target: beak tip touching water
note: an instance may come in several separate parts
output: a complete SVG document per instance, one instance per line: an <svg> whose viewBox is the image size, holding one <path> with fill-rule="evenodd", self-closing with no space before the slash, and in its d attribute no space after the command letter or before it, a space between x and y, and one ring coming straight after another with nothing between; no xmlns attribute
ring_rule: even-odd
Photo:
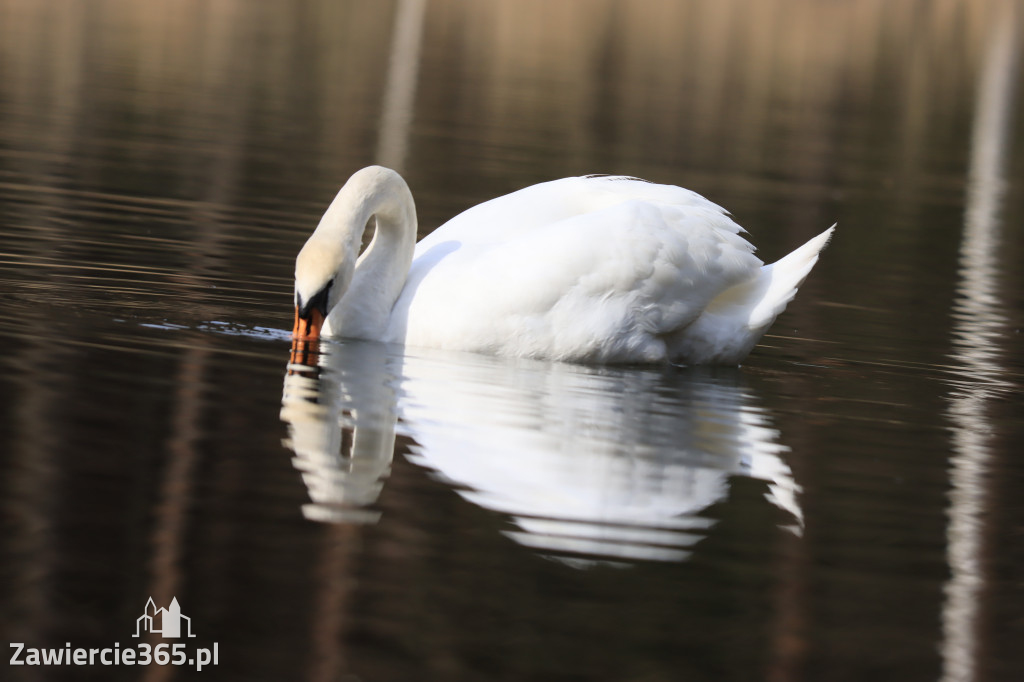
<svg viewBox="0 0 1024 682"><path fill-rule="evenodd" d="M300 311L296 306L294 323L292 335L291 364L297 364L315 368L317 362L319 339L324 320L323 314L318 310L314 309L307 318L302 317ZM288 374L293 374L291 369Z"/></svg>
<svg viewBox="0 0 1024 682"><path fill-rule="evenodd" d="M305 341L314 341L319 339L324 320L323 314L318 309L313 309L307 318L302 316L298 307L296 307L294 323L292 335L294 340Z"/></svg>

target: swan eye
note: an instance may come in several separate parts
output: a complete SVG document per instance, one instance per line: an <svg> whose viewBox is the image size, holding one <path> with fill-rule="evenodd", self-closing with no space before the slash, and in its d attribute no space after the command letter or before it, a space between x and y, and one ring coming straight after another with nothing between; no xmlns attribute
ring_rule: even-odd
<svg viewBox="0 0 1024 682"><path fill-rule="evenodd" d="M334 278L333 278L322 288L306 302L302 305L300 297L300 306L299 316L304 319L308 319L314 310L318 310L322 316L326 317L328 310L328 303L331 289L334 283Z"/></svg>

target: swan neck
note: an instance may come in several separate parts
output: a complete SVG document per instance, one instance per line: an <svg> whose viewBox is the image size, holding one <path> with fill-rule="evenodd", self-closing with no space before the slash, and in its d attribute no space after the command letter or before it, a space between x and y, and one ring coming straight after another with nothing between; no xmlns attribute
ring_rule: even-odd
<svg viewBox="0 0 1024 682"><path fill-rule="evenodd" d="M417 233L417 219L412 195L404 180L394 171L377 167L372 167L359 172L346 186L356 182L354 200L350 204L355 210L343 221L346 225L343 251L346 262L341 267L353 273L350 285L339 293L341 297L331 315L333 328L335 319L341 326L336 331L347 337L382 339L387 327L392 309L404 285L411 264ZM374 238L352 267L352 261L359 250L366 227L372 220L375 227Z"/></svg>

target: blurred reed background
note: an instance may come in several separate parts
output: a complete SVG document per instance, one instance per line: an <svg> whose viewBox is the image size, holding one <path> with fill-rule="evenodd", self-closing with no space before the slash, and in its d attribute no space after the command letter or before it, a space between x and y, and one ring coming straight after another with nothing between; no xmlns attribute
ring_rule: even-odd
<svg viewBox="0 0 1024 682"><path fill-rule="evenodd" d="M441 186L443 177L482 178L513 188L538 179L588 171L637 172L665 181L687 168L713 189L738 167L748 169L750 183L764 176L801 179L812 192L839 181L938 182L943 178L918 178L950 137L966 140L980 60L1003 3L956 0L885 2L881 0L645 1L578 0L504 3L442 0L395 3L390 11L363 3L170 0L3 0L0 4L0 51L4 180L44 184L55 188L130 191L133 174L143 196L162 186L167 198L209 202L272 200L282 196L314 202L310 213L353 167L376 160L397 13L422 13L421 44L412 128L405 158L395 159L420 187ZM877 166L893 169L880 178L848 178L840 161L851 155L879 156ZM103 177L113 158L129 168L129 176ZM948 160L951 176L963 166L966 148Z"/></svg>
<svg viewBox="0 0 1024 682"><path fill-rule="evenodd" d="M424 232L486 197L556 176L593 172L625 173L689 186L730 208L744 224L778 220L770 232L754 230L761 246L789 245L836 218L872 222L855 204L840 211L840 201L858 193L883 201L858 203L879 210L911 210L921 192L961 202L977 76L991 32L999 22L1020 21L1010 3L957 0L881 1L786 0L490 2L413 0L386 5L330 1L170 0L0 0L0 198L22 205L44 198L50 212L63 203L104 201L116 208L176 211L207 214L201 231L257 239L250 225L271 222L276 230L293 229L287 248L273 254L260 249L230 265L282 292L287 286L292 253L333 193L354 168L380 161L404 171L417 197ZM389 99L397 36L412 44L406 96ZM767 196L782 214L761 216ZM1024 155L1012 154L1015 175ZM185 240L216 238L188 233ZM387 112L388 103L408 111Z"/></svg>
<svg viewBox="0 0 1024 682"><path fill-rule="evenodd" d="M856 222L843 239L877 240L872 211L913 211L921 194L962 201L977 77L992 30L1002 21L1021 21L1010 3L957 0L883 1L785 0L492 2L407 0L389 5L309 0L286 3L243 0L0 0L0 190L8 211L43 198L51 213L59 205L102 202L113 210L184 212L204 236L186 229L185 241L236 239L255 245L248 259L233 258L230 266L279 292L287 289L292 253L350 171L376 161L404 171L417 198L423 232L481 199L555 176L593 172L623 173L689 186L730 208L771 256L836 219ZM270 254L256 227L273 223L273 240L285 229L287 247ZM1008 154L1017 175L1024 155ZM921 230L960 228L934 226L921 219Z"/></svg>

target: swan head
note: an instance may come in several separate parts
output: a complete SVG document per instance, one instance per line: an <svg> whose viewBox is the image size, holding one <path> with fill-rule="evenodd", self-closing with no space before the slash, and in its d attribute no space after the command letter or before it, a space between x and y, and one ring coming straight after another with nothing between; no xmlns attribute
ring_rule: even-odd
<svg viewBox="0 0 1024 682"><path fill-rule="evenodd" d="M295 281L295 317L293 336L298 339L313 340L318 338L329 311L347 289L352 277L354 266L345 244L316 238L318 233L314 233L300 252L296 260Z"/></svg>

